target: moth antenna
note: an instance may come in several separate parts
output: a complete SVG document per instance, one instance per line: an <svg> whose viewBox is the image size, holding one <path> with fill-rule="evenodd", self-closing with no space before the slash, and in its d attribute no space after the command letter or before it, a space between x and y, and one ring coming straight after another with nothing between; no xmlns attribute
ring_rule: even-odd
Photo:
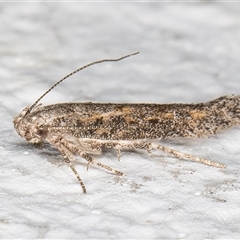
<svg viewBox="0 0 240 240"><path fill-rule="evenodd" d="M34 102L28 110L25 116L32 111L42 98L46 95L52 90L59 84L69 77L82 70L88 67L99 63L106 62L116 62L129 57L139 54L139 52L134 52L136 53L129 54L119 58L115 59L105 59L96 61L83 66L74 71L67 75L63 78L61 79L50 88L39 98Z"/></svg>

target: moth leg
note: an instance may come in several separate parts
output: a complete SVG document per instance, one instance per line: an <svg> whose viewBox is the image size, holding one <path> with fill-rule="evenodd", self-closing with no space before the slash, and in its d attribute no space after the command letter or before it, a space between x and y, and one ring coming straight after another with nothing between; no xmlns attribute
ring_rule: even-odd
<svg viewBox="0 0 240 240"><path fill-rule="evenodd" d="M138 141L136 146L136 142L126 142L128 143L120 142L122 143L114 142L105 142L107 143L103 143L103 146L107 148L111 148L116 150L117 152L118 161L120 161L121 154L121 150L124 148L133 149L139 148L144 149L142 148L146 149L144 147L142 147L139 145L137 144L142 144L140 143ZM147 151L150 155L152 157L151 151L152 150L147 148L146 151L147 149Z"/></svg>
<svg viewBox="0 0 240 240"><path fill-rule="evenodd" d="M120 161L121 153L121 149L116 149L117 151L117 155L118 161Z"/></svg>
<svg viewBox="0 0 240 240"><path fill-rule="evenodd" d="M71 169L75 175L82 188L84 194L86 194L86 188L83 182L78 173L67 156L66 155L64 156L63 154L63 157L65 161Z"/></svg>
<svg viewBox="0 0 240 240"><path fill-rule="evenodd" d="M121 145L120 145L117 143L106 143L102 145L107 148L112 148L116 149L117 153L118 162L119 160L120 162L121 153L121 149L122 149Z"/></svg>
<svg viewBox="0 0 240 240"><path fill-rule="evenodd" d="M214 161L199 157L194 156L189 154L182 153L173 149L163 146L158 144L150 143L150 148L154 149L158 149L164 152L174 156L180 159L185 159L189 160L193 162L196 162L219 168L225 168L225 165L222 164Z"/></svg>
<svg viewBox="0 0 240 240"><path fill-rule="evenodd" d="M119 143L114 145L113 148L120 148L139 149L143 149L147 150L150 154L151 156L151 150L158 149L162 151L180 159L186 159L191 161L200 163L220 168L225 168L225 165L215 162L211 160L206 159L199 157L194 156L189 154L182 153L173 149L163 146L159 144L148 142L141 142L137 141L135 142L123 143L125 142Z"/></svg>
<svg viewBox="0 0 240 240"><path fill-rule="evenodd" d="M103 146L107 148L109 148L116 149L117 153L118 161L120 161L121 154L121 150L124 148L133 149L139 148L141 149L145 149L145 145L143 146L142 147L142 142L141 144L138 140L138 142L109 142L103 143ZM150 156L152 157L151 149L149 148L146 149Z"/></svg>
<svg viewBox="0 0 240 240"><path fill-rule="evenodd" d="M152 157L152 153L151 149L147 148L149 149L146 149L146 150L152 159L153 155Z"/></svg>
<svg viewBox="0 0 240 240"><path fill-rule="evenodd" d="M72 153L68 148L59 142L54 142L56 143L53 143L60 152L62 155L65 161L71 169L75 175L78 181L82 188L84 194L86 194L86 188L84 184L77 171L72 164L71 160L69 159L73 158L73 154Z"/></svg>
<svg viewBox="0 0 240 240"><path fill-rule="evenodd" d="M108 166L98 161L92 157L85 151L80 150L76 147L75 146L70 144L69 142L64 139L61 139L61 141L67 148L71 149L71 151L77 154L83 158L84 159L88 161L87 168L88 169L89 169L89 165L94 163L99 166L108 170L118 175L123 175L123 173Z"/></svg>
<svg viewBox="0 0 240 240"><path fill-rule="evenodd" d="M107 143L102 143L102 145L103 147L112 149L112 148L116 149L117 153L117 156L119 162L120 160L121 154L121 150L122 148L120 144L119 143L109 142L105 142Z"/></svg>
<svg viewBox="0 0 240 240"><path fill-rule="evenodd" d="M94 163L99 166L106 169L107 170L112 172L117 175L123 175L123 173L108 166L92 158L91 156L84 152L79 152L78 154L83 158L88 161L88 163L87 170L89 165L89 164Z"/></svg>

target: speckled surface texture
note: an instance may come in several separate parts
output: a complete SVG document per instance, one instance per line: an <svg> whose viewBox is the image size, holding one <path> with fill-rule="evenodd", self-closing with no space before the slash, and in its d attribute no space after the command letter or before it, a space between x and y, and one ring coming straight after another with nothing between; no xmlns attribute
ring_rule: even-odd
<svg viewBox="0 0 240 240"><path fill-rule="evenodd" d="M140 55L115 63L107 63L91 67L70 78L59 86L42 100L43 104L82 101L128 103L195 103L211 100L222 95L240 94L240 3L235 3L89 3L0 3L0 116L1 120L0 133L0 238L51 238L112 239L141 238L156 239L163 238L182 239L224 238L235 239L240 238L240 176L240 128L235 128L207 139L180 139L162 142L167 146L183 152L215 160L226 165L224 170L173 158L159 151L154 151L152 159L146 152L136 151L125 151L118 163L116 151L107 151L97 159L125 173L125 177L119 177L93 166L86 172L86 162L79 157L75 165L85 184L88 192L85 196L75 177L57 150L48 145L42 150L37 149L18 136L13 127L12 120L23 108L31 104L56 81L77 68L89 62L105 58L115 58L140 50Z"/></svg>

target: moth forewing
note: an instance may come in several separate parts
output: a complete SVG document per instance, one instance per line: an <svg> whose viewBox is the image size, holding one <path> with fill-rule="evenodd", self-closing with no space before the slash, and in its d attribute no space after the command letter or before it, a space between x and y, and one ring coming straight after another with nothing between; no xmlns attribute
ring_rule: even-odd
<svg viewBox="0 0 240 240"><path fill-rule="evenodd" d="M80 68L60 80L37 100L33 105L24 109L19 115L14 118L14 126L18 134L33 144L43 146L44 142L46 141L59 150L65 160L76 176L82 188L84 193L86 193L86 189L78 173L72 164L75 155L79 155L88 162L87 167L93 163L110 171L121 176L123 173L108 166L96 160L92 155L101 154L104 147L116 149L118 157L120 159L121 150L125 148L146 150L151 154L151 150L158 149L175 157L205 164L221 168L225 167L224 165L213 161L179 152L156 143L155 140L167 138L188 137L209 137L223 130L239 124L240 120L240 97L235 95L221 97L207 103L191 104L125 104L103 103L66 103L43 106L37 105L42 98L57 85L68 77L81 70L96 63L111 61L118 61L124 58L137 54L136 52L118 59L106 59L91 63Z"/></svg>

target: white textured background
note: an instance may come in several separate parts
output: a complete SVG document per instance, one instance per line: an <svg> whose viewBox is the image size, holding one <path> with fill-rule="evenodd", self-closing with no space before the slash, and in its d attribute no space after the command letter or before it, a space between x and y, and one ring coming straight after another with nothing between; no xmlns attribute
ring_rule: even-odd
<svg viewBox="0 0 240 240"><path fill-rule="evenodd" d="M13 128L12 119L25 107L32 104L39 96L60 78L84 64L104 58L114 58L140 50L140 55L115 63L107 63L95 66L85 70L60 85L43 100L43 104L77 101L122 102L151 102L162 103L207 101L222 95L233 94L240 94L240 3L109 3L69 3L0 3L0 167L0 238L7 238L148 238L183 238L192 239L215 238L240 238L240 128L235 128L209 139L199 139L163 141L168 145L183 152L205 157L226 164L227 168L223 170L170 157L158 151L154 152L154 158L150 158L145 152L124 152L119 163L115 152L109 151L99 157L101 161L125 173L126 177L119 178L101 169L93 167L86 172L86 162L81 159L75 164L86 186L88 194L84 195L74 175L64 163L58 151L48 145L42 150L36 149L18 136Z"/></svg>

